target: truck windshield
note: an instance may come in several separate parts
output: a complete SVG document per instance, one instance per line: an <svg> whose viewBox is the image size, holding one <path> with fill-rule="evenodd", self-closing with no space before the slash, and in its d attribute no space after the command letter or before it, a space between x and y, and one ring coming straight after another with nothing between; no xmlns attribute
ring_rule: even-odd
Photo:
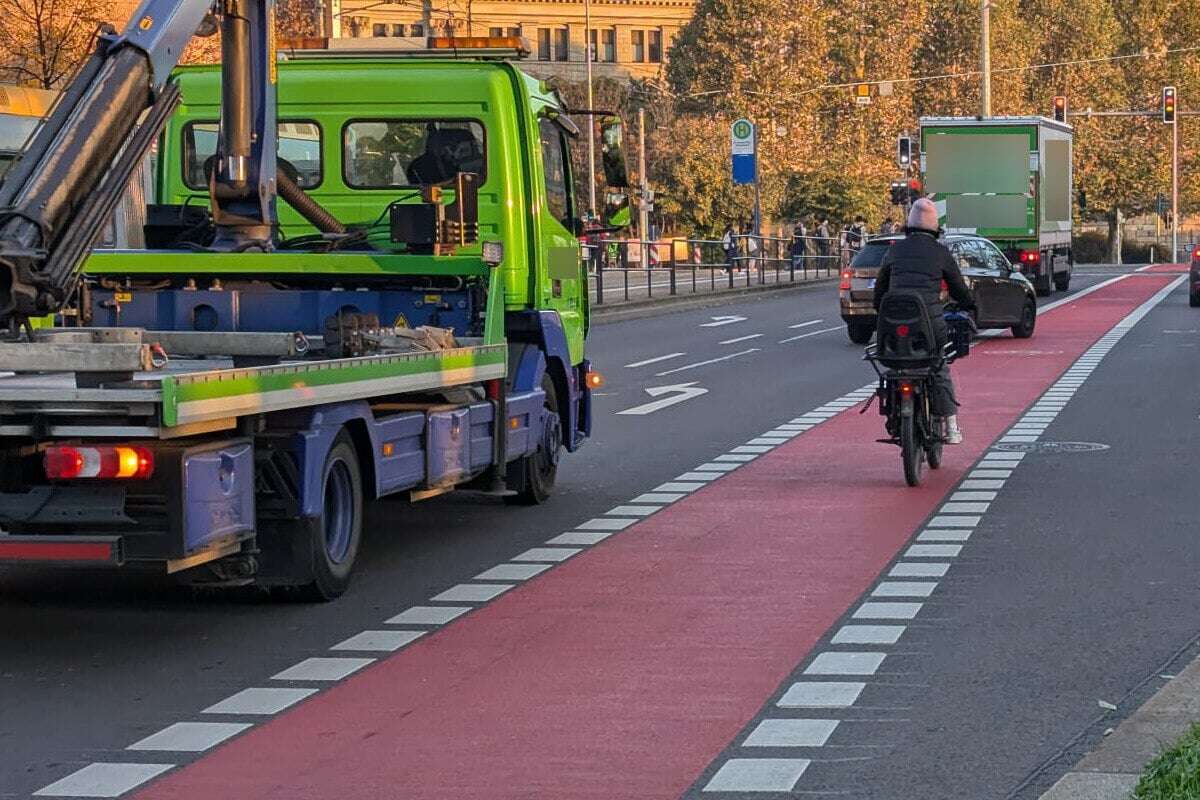
<svg viewBox="0 0 1200 800"><path fill-rule="evenodd" d="M280 121L277 126L277 157L291 164L298 174L297 184L303 189L311 189L319 186L322 180L321 129L315 122L305 121ZM204 169L205 162L216 153L218 126L217 122L191 122L183 127L183 159L184 181L189 188L199 191L207 190L207 181Z"/></svg>
<svg viewBox="0 0 1200 800"><path fill-rule="evenodd" d="M363 189L436 184L452 180L458 172L476 173L486 180L486 150L483 124L475 121L449 120L374 120L349 121L343 129L343 168L346 185Z"/></svg>

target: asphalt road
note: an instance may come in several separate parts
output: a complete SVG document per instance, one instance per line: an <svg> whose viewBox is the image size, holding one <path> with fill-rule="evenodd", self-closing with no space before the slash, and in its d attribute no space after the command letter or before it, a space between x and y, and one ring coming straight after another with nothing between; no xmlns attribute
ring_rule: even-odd
<svg viewBox="0 0 1200 800"><path fill-rule="evenodd" d="M486 498L451 496L416 505L387 500L371 507L364 553L352 591L333 605L278 604L252 594L195 594L155 578L55 572L0 572L0 628L5 646L0 675L0 797L24 797L91 762L127 760L128 745L287 668L360 631L583 523L805 412L865 385L873 376L845 335L828 285L707 308L596 326L589 341L590 354L608 380L596 399L596 436L580 453L565 457L556 498L542 509L511 509ZM1187 527L1199 501L1184 490L1190 452L1196 441L1191 366L1199 336L1183 290L1176 290L1117 345L1049 429L1050 439L1107 443L1110 449L1092 453L1028 456L981 523L978 546L937 590L938 623L914 626L895 662L907 677L898 695L876 686L874 707L905 709L864 714L880 724L844 725L829 742L851 754L813 769L798 789L860 797L1024 797L1068 768L1069 754L1100 734L1097 701L1126 702L1108 720L1125 714L1138 686L1196 636L1191 606L1199 574ZM698 792L720 764L718 745L692 772ZM1075 293L1119 273L1111 269L1082 269L1071 290ZM898 458L878 444L879 459L899 476ZM155 755L151 763L185 763L193 758ZM1037 348L1054 348L1054 340L1038 335Z"/></svg>

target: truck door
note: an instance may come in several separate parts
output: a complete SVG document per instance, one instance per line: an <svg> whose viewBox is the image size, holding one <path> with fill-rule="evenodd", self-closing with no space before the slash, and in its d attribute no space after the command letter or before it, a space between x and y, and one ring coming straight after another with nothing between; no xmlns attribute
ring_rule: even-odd
<svg viewBox="0 0 1200 800"><path fill-rule="evenodd" d="M543 279L538 287L545 305L557 311L562 319L573 355L582 353L584 288L582 284L583 270L579 243L573 230L578 214L570 164L570 152L564 130L550 119L542 118L539 122L539 134L546 202L537 215Z"/></svg>

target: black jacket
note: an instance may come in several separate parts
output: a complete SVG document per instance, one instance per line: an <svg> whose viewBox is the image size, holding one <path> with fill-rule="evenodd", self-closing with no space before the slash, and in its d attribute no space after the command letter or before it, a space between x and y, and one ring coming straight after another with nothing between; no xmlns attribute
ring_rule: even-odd
<svg viewBox="0 0 1200 800"><path fill-rule="evenodd" d="M891 289L915 290L921 293L930 309L930 314L936 324L941 321L943 308L940 298L941 282L945 280L951 298L964 310L974 309L973 297L964 280L957 264L946 246L939 242L934 234L921 230L909 229L905 239L896 241L890 246L881 263L874 289L874 307L878 309L884 295Z"/></svg>

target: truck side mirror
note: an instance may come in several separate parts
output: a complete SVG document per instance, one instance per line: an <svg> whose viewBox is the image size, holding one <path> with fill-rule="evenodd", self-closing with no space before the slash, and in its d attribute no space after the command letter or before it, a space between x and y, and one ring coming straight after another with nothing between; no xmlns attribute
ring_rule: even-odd
<svg viewBox="0 0 1200 800"><path fill-rule="evenodd" d="M605 117L601 123L601 141L602 165L606 183L610 188L628 188L629 184L623 146L623 126L621 120L615 117Z"/></svg>
<svg viewBox="0 0 1200 800"><path fill-rule="evenodd" d="M629 197L625 192L610 190L605 192L605 200L603 218L605 226L611 228L625 228L631 226L631 211Z"/></svg>

